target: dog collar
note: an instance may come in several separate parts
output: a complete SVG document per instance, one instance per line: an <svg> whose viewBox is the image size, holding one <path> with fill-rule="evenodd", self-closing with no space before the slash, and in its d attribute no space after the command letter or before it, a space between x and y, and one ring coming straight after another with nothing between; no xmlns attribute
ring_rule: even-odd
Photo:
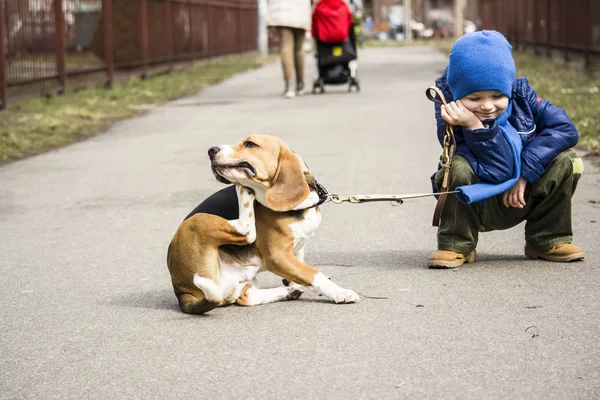
<svg viewBox="0 0 600 400"><path fill-rule="evenodd" d="M324 186L319 183L315 180L316 191L319 198L319 202L318 202L314 205L311 207L316 207L324 203L328 198L328 192L324 187Z"/></svg>

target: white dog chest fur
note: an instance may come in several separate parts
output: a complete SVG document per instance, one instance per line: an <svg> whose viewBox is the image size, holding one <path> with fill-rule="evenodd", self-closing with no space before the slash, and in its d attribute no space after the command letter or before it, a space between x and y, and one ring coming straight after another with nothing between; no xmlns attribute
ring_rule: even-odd
<svg viewBox="0 0 600 400"><path fill-rule="evenodd" d="M219 286L220 288L226 303L234 303L240 295L240 292L244 285L254 280L256 276L262 267L262 262L260 258L256 256L249 260L247 264L231 263L226 263L222 258L220 261L220 265Z"/></svg>

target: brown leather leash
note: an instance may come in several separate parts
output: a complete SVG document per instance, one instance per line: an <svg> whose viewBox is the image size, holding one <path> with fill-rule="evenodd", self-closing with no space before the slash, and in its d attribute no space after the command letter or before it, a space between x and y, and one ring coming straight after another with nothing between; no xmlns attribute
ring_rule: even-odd
<svg viewBox="0 0 600 400"><path fill-rule="evenodd" d="M456 146L456 142L452 125L446 123L443 141L443 149L440 158L440 165L444 170L444 175L440 195L434 211L432 225L438 228L441 218L442 210L448 194L455 193L457 191L449 192L448 189L451 167L455 152ZM441 105L447 105L445 97L441 90L435 86L431 86L426 91L426 95L429 100Z"/></svg>

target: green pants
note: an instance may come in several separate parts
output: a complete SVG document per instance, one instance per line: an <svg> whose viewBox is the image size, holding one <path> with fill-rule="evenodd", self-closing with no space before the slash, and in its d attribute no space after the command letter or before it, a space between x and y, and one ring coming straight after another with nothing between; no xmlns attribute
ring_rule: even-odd
<svg viewBox="0 0 600 400"><path fill-rule="evenodd" d="M525 220L525 239L528 244L540 250L544 250L563 243L572 243L571 199L583 170L583 163L572 150L566 150L558 155L548 166L542 178L534 184L528 184L524 195L526 206L522 209L503 206L502 195L494 196L476 204L467 205L462 203L452 194L447 197L443 210L437 236L439 250L448 250L466 254L474 250L477 245L479 232L508 229L517 225ZM456 155L453 160L450 176L449 190L453 190L457 187L480 182L466 158ZM444 173L442 169L435 174L435 185L440 191Z"/></svg>

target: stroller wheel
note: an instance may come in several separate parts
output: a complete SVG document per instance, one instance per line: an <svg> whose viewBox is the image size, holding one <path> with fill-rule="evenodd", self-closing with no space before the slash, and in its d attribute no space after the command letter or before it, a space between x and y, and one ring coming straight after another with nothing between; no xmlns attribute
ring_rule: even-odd
<svg viewBox="0 0 600 400"><path fill-rule="evenodd" d="M316 95L317 91L321 94L325 92L324 85L323 81L320 79L318 79L314 81L313 86L312 93Z"/></svg>
<svg viewBox="0 0 600 400"><path fill-rule="evenodd" d="M324 86L320 84L315 84L313 87L312 93L315 94L317 93L322 94L325 92Z"/></svg>

